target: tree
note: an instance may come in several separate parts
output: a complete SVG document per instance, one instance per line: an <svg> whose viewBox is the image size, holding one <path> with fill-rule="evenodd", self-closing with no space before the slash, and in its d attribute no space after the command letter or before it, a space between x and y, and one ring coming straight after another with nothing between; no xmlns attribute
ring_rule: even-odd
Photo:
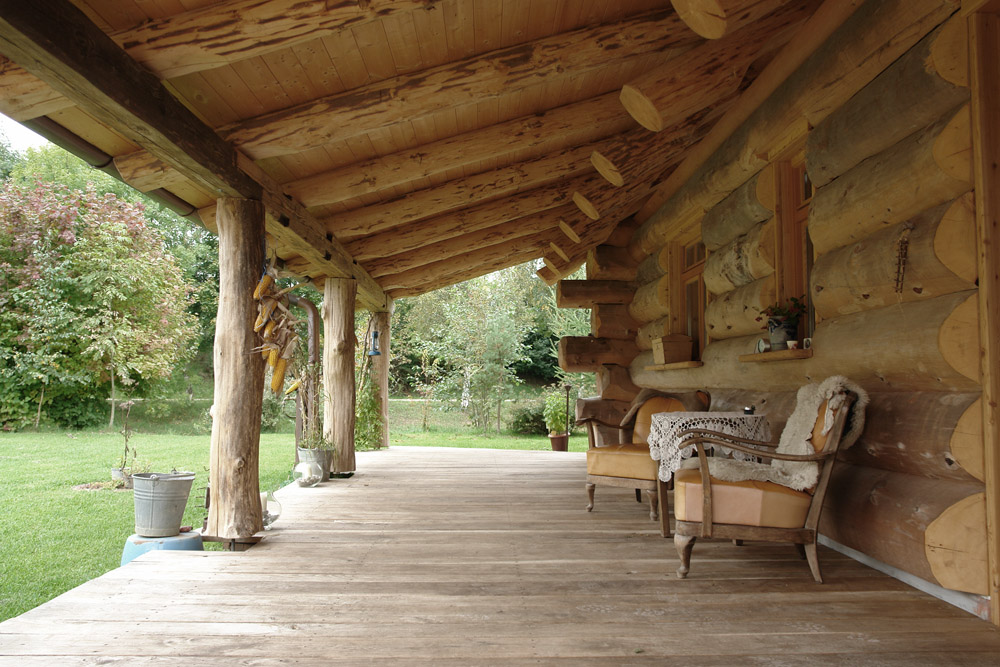
<svg viewBox="0 0 1000 667"><path fill-rule="evenodd" d="M407 312L411 333L409 341L420 355L426 380L435 380L428 374L438 372L436 387L455 400L468 415L474 426L486 430L493 424L499 433L502 423L502 407L509 388L520 381L514 371L514 364L523 358L523 340L530 324L530 313L523 289L523 284L516 273L508 270L495 273L417 297Z"/></svg>
<svg viewBox="0 0 1000 667"><path fill-rule="evenodd" d="M89 186L83 191L74 191L62 186L41 183L27 188L11 180L0 194L0 392L0 422L19 425L30 419L25 406L34 405L36 423L44 408L60 424L74 427L93 422L93 407L100 403L113 382L129 385L169 376L174 365L188 354L197 330L188 311L189 291L174 257L166 251L163 239L148 223L143 208Z"/></svg>

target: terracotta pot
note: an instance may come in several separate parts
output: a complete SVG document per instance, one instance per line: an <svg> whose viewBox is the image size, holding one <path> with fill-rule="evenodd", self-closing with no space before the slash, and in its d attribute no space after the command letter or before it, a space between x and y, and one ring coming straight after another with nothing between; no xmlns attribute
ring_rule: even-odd
<svg viewBox="0 0 1000 667"><path fill-rule="evenodd" d="M551 434L550 432L549 437L552 451L567 451L568 447L569 433L557 434Z"/></svg>

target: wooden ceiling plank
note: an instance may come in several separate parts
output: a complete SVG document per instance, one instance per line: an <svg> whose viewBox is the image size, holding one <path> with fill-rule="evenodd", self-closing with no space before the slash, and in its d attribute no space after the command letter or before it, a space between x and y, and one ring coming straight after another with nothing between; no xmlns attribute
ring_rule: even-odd
<svg viewBox="0 0 1000 667"><path fill-rule="evenodd" d="M590 172L588 156L604 143L600 143L568 148L532 161L523 162L447 182L441 185L413 192L393 201L366 207L347 213L338 215L328 221L326 226L343 242L386 230L397 225L410 223L448 213L459 209L508 196Z"/></svg>
<svg viewBox="0 0 1000 667"><path fill-rule="evenodd" d="M480 56L397 77L220 128L220 132L253 158L258 159L293 152L393 124L407 121L460 105L506 95L513 91L558 78L603 70L620 62L654 53L666 60L687 50L695 41L672 12L659 12L630 19L620 23L578 30Z"/></svg>
<svg viewBox="0 0 1000 667"><path fill-rule="evenodd" d="M173 166L215 195L261 200L275 220L268 225L268 232L283 244L302 248L304 252L323 253L322 261L327 267L356 276L369 301L385 301L385 294L338 245L327 240L323 229L299 204L284 196L279 187L172 96L156 77L138 65L81 12L64 0L36 0L30 4L14 0L0 0L0 50L74 101L83 110Z"/></svg>
<svg viewBox="0 0 1000 667"><path fill-rule="evenodd" d="M448 169L474 163L484 154L503 161L503 157L519 153L526 160L559 150L567 146L589 143L621 132L635 125L612 94L551 110L544 114L525 117L390 155L343 167L284 185L285 190L310 206L333 203L442 173Z"/></svg>
<svg viewBox="0 0 1000 667"><path fill-rule="evenodd" d="M377 258L363 264L366 270L377 280L384 276L395 274L439 261L451 259L463 265L467 253L489 246L533 235L556 227L560 218L572 212L564 206L504 222L490 227L437 242L406 253Z"/></svg>
<svg viewBox="0 0 1000 667"><path fill-rule="evenodd" d="M121 131L130 140L148 150L221 196L260 198L260 186L236 167L235 151L164 88L158 79L130 58L79 10L63 0L38 0L28 4L17 0L3 0L0 4L0 50L102 122Z"/></svg>
<svg viewBox="0 0 1000 667"><path fill-rule="evenodd" d="M436 242L557 207L570 203L570 192L600 179L595 174L589 174L575 178L565 183L561 182L485 203L419 222L395 226L382 232L358 238L344 244L348 252L360 262L411 251Z"/></svg>

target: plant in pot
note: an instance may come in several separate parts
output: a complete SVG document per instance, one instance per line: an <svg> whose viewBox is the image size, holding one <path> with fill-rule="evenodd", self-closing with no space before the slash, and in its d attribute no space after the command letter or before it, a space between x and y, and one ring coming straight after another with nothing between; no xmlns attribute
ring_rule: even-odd
<svg viewBox="0 0 1000 667"><path fill-rule="evenodd" d="M553 451L566 451L568 446L569 431L568 433L566 395L562 392L551 392L546 395L543 413L546 426L549 432L550 443Z"/></svg>
<svg viewBox="0 0 1000 667"><path fill-rule="evenodd" d="M764 327L768 332L771 351L784 350L788 348L788 341L797 339L799 321L806 312L807 308L803 297L791 297L785 304L777 303L762 310L757 320L767 322Z"/></svg>
<svg viewBox="0 0 1000 667"><path fill-rule="evenodd" d="M298 461L293 474L300 486L314 486L320 482L329 479L333 456L333 444L323 436L321 430L315 429L303 433L297 446L297 457ZM313 465L318 466L319 478L314 484L311 478L316 476L315 471L306 470Z"/></svg>

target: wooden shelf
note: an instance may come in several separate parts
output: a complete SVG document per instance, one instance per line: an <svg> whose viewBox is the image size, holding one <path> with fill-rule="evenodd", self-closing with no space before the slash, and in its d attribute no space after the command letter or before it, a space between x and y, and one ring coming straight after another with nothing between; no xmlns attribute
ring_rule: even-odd
<svg viewBox="0 0 1000 667"><path fill-rule="evenodd" d="M681 362L677 362L645 366L644 370L650 371L669 370L700 367L704 365L702 361L683 361Z"/></svg>
<svg viewBox="0 0 1000 667"><path fill-rule="evenodd" d="M737 359L741 362L766 362L804 359L810 358L814 355L812 349L801 349L787 350L782 350L760 353L748 354L740 355Z"/></svg>

